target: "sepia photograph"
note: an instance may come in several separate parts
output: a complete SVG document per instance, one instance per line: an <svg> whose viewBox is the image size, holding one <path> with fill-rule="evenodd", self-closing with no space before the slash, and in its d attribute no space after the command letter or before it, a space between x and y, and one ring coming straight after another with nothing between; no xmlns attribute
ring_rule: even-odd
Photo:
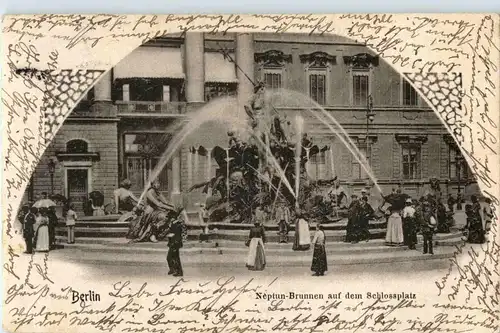
<svg viewBox="0 0 500 333"><path fill-rule="evenodd" d="M144 265L175 276L233 273L255 274L246 270L283 275L311 273L316 276L328 275L328 262L337 274L355 269L395 271L443 269L460 242L483 244L493 213L481 194L473 174L453 138L430 107L418 94L413 80L397 72L365 46L339 36L311 36L303 34L218 34L190 32L153 39L136 49L100 78L78 103L53 138L35 170L26 191L19 221L27 221L26 253L54 250L54 256L111 271L118 265L120 274L137 274ZM461 73L430 74L429 89L451 100L446 111L452 113L462 90ZM61 86L62 93L70 94L71 83Z"/></svg>
<svg viewBox="0 0 500 333"><path fill-rule="evenodd" d="M347 14L325 15L101 15L13 15L4 19L5 51L2 84L4 172L2 176L4 299L4 329L9 332L239 333L268 332L498 332L499 326L500 284L498 266L500 247L497 229L499 165L498 117L498 15Z"/></svg>

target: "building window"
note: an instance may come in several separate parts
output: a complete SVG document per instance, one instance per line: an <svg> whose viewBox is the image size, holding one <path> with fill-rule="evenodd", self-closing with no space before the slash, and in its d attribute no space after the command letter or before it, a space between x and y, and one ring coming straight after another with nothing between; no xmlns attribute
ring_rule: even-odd
<svg viewBox="0 0 500 333"><path fill-rule="evenodd" d="M254 59L255 61L262 80L265 84L267 88L272 89L280 89L284 87L285 83L284 78L287 64L292 63L292 54L285 54L281 51L275 50L269 50L263 53L254 53Z"/></svg>
<svg viewBox="0 0 500 333"><path fill-rule="evenodd" d="M421 147L419 144L403 143L401 149L402 157L402 161L403 179L419 179L421 174Z"/></svg>
<svg viewBox="0 0 500 333"><path fill-rule="evenodd" d="M311 99L312 99L320 105L326 105L326 70L310 70L308 75L309 77L309 95Z"/></svg>
<svg viewBox="0 0 500 333"><path fill-rule="evenodd" d="M136 134L125 134L124 139L124 152L127 178L132 182L132 191L143 191L150 177L158 163L161 155L166 148L171 136L157 133L138 133ZM168 172L169 166L165 166L160 172L157 178L160 182L160 191L168 191Z"/></svg>
<svg viewBox="0 0 500 333"><path fill-rule="evenodd" d="M352 156L352 164L351 162L352 170L352 175L353 179L361 180L368 179L369 177L365 170L362 166L358 161L357 159ZM369 154L367 145L365 144L358 144L357 146L361 154L364 156L368 163L368 165L371 165L370 156L372 154Z"/></svg>
<svg viewBox="0 0 500 333"><path fill-rule="evenodd" d="M307 84L307 86L310 98L320 105L326 105L328 98L328 74L331 70L331 66L336 64L336 57L324 52L319 51L308 54L303 54L299 56L300 61L305 64Z"/></svg>
<svg viewBox="0 0 500 333"><path fill-rule="evenodd" d="M237 83L216 83L210 82L212 83L205 83L205 101L207 102L215 98L227 96L232 96L236 95L237 91Z"/></svg>
<svg viewBox="0 0 500 333"><path fill-rule="evenodd" d="M68 141L66 144L66 151L67 153L78 154L83 154L88 152L88 144L85 140L76 139L74 140Z"/></svg>
<svg viewBox="0 0 500 333"><path fill-rule="evenodd" d="M310 177L316 180L321 179L325 179L327 178L326 161L326 151L321 152L321 151L316 154L310 157L309 165L308 169Z"/></svg>
<svg viewBox="0 0 500 333"><path fill-rule="evenodd" d="M465 159L461 153L458 147L450 146L449 149L449 157L448 155L449 166L448 171L449 175L449 179L458 180L464 180L468 179L470 174L469 167Z"/></svg>
<svg viewBox="0 0 500 333"><path fill-rule="evenodd" d="M352 90L352 104L356 106L366 106L368 102L368 97L370 94L370 78L369 71L361 70L363 71L358 71L354 70L352 73L352 83L353 81Z"/></svg>
<svg viewBox="0 0 500 333"><path fill-rule="evenodd" d="M283 85L282 86L283 78L283 73L282 69L271 69L265 68L264 71L264 82L266 86L266 88L273 89L281 89Z"/></svg>
<svg viewBox="0 0 500 333"><path fill-rule="evenodd" d="M407 80L403 79L402 88L402 99L403 105L408 106L417 106L418 104L418 95L416 91Z"/></svg>

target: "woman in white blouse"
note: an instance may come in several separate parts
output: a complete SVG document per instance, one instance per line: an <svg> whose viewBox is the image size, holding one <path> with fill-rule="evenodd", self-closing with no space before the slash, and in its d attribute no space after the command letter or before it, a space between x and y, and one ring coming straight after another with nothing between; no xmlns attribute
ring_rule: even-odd
<svg viewBox="0 0 500 333"><path fill-rule="evenodd" d="M326 244L326 239L323 226L321 224L317 224L316 231L312 242L314 249L312 262L311 269L314 273L314 276L323 276L327 269Z"/></svg>

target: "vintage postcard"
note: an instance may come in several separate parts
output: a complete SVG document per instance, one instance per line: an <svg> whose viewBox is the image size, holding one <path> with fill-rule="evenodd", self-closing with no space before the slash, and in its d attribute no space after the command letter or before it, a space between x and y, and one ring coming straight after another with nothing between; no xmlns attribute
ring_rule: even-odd
<svg viewBox="0 0 500 333"><path fill-rule="evenodd" d="M242 333L265 332L412 332L491 333L500 331L500 241L497 214L500 204L499 112L500 20L498 14L174 15L102 15L15 15L2 17L2 98L3 328L6 332Z"/></svg>

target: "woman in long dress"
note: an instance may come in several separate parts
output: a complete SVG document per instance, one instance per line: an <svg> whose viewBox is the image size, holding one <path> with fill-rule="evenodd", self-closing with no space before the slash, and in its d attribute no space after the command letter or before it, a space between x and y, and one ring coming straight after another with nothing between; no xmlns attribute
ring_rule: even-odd
<svg viewBox="0 0 500 333"><path fill-rule="evenodd" d="M145 198L146 204L146 208L138 223L135 225L131 225L128 236L126 237L131 238L136 242L142 242L146 241L157 242L158 238L161 238L166 235L166 230L168 230L168 222L174 210L173 206L167 202L163 195L159 192L160 185L159 181L155 180L147 191Z"/></svg>
<svg viewBox="0 0 500 333"><path fill-rule="evenodd" d="M293 251L306 251L310 249L311 239L309 228L309 224L303 217L303 215L299 209L296 214L295 233L295 237L293 247Z"/></svg>
<svg viewBox="0 0 500 333"><path fill-rule="evenodd" d="M246 266L249 270L260 271L264 270L266 263L264 244L266 241L264 227L257 221L255 221L254 226L250 230L249 238L248 242L249 250L247 259Z"/></svg>
<svg viewBox="0 0 500 333"><path fill-rule="evenodd" d="M360 208L360 213L358 219L359 226L358 241L370 241L369 221L373 218L374 214L374 210L368 202L368 197L362 197Z"/></svg>
<svg viewBox="0 0 500 333"><path fill-rule="evenodd" d="M35 234L34 238L35 242L35 252L47 252L50 250L49 227L48 208L43 207L39 209L39 212L36 218L35 229Z"/></svg>
<svg viewBox="0 0 500 333"><path fill-rule="evenodd" d="M352 195L351 198L352 200L349 206L348 211L348 220L346 230L345 242L357 243L361 239L360 232L360 218L361 206L358 200L356 195Z"/></svg>
<svg viewBox="0 0 500 333"><path fill-rule="evenodd" d="M402 219L399 211L394 206L390 206L389 209L390 217L389 215L387 226L387 231L385 241L386 245L393 246L399 246L404 244L404 240L402 223Z"/></svg>
<svg viewBox="0 0 500 333"><path fill-rule="evenodd" d="M316 228L316 232L312 242L314 249L312 262L311 269L314 273L314 276L323 276L328 269L327 265L326 248L326 239L323 227L321 224L318 224Z"/></svg>
<svg viewBox="0 0 500 333"><path fill-rule="evenodd" d="M406 201L406 205L402 213L403 223L404 241L404 245L406 245L411 249L415 249L418 241L417 238L417 218L418 214L410 197Z"/></svg>

